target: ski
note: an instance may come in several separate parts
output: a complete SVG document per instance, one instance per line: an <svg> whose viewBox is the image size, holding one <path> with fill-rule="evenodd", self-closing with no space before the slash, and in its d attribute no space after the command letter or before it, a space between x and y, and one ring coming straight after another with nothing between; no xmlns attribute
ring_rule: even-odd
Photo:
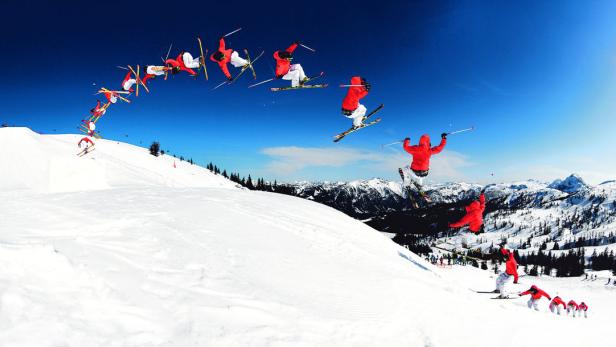
<svg viewBox="0 0 616 347"><path fill-rule="evenodd" d="M253 63L259 59L264 53L264 51L262 51L253 61L250 57L249 53L247 49L244 49L244 51L246 55L249 62L249 68L251 69L253 76L256 81L257 78L256 73L254 68Z"/></svg>
<svg viewBox="0 0 616 347"><path fill-rule="evenodd" d="M200 58L203 70L204 70L205 79L208 80L208 75L206 67L204 51L203 52L202 42L200 37L198 37L197 40L198 40L201 56ZM207 49L206 50L207 52Z"/></svg>
<svg viewBox="0 0 616 347"><path fill-rule="evenodd" d="M490 298L492 299L500 300L513 299L517 299L520 297L518 296L499 296L495 297Z"/></svg>
<svg viewBox="0 0 616 347"><path fill-rule="evenodd" d="M362 125L356 128L357 127L352 127L348 130L335 136L334 137L334 142L337 142L349 134L365 127L373 125L377 123L381 120L379 117L378 119L372 122L368 123L362 123ZM384 104L381 104L367 115L366 115L362 121L366 120L381 110L384 106Z"/></svg>
<svg viewBox="0 0 616 347"><path fill-rule="evenodd" d="M270 88L270 90L274 92L278 91L293 90L304 89L321 88L325 88L329 85L328 84L324 84L308 85L304 84L296 87L280 87Z"/></svg>
<svg viewBox="0 0 616 347"><path fill-rule="evenodd" d="M334 137L334 142L338 142L344 138L346 136L356 131L367 127L378 123L382 120L380 118L368 123L364 123L358 127L353 127L346 131L342 133L335 136Z"/></svg>
<svg viewBox="0 0 616 347"><path fill-rule="evenodd" d="M83 150L78 153L77 152L77 156L82 157L95 150L95 147L93 146L89 147L87 147Z"/></svg>
<svg viewBox="0 0 616 347"><path fill-rule="evenodd" d="M254 74L254 69L251 65L255 62L263 55L264 51L263 50L254 60L250 60L250 58L248 58L248 64L245 65L241 70L228 84L234 83L246 70L250 69L252 70L256 80L256 74ZM248 53L246 49L244 50L248 57Z"/></svg>
<svg viewBox="0 0 616 347"><path fill-rule="evenodd" d="M497 290L493 290L491 291L474 291L475 293L484 294L498 294L498 291Z"/></svg>
<svg viewBox="0 0 616 347"><path fill-rule="evenodd" d="M145 84L139 77L139 76L138 72L134 72L136 71L129 65L128 66L129 70L134 74L132 75L138 76L136 77L137 81L137 88L139 84L141 84L146 91L147 92L149 93L149 89ZM139 65L137 65L137 71L139 71ZM138 89L137 90L137 92L136 96L138 96Z"/></svg>

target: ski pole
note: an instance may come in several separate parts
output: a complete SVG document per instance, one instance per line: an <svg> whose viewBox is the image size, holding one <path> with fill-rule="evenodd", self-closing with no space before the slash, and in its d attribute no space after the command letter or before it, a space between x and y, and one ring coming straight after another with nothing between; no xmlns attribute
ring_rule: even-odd
<svg viewBox="0 0 616 347"><path fill-rule="evenodd" d="M125 70L128 70L128 68L120 66L116 66L117 68Z"/></svg>
<svg viewBox="0 0 616 347"><path fill-rule="evenodd" d="M342 84L338 86L342 88L347 87L362 87L365 85L352 85L348 84L350 85L348 85Z"/></svg>
<svg viewBox="0 0 616 347"><path fill-rule="evenodd" d="M472 127L464 129L451 132L447 133L447 135L449 135L465 132L474 130L474 127Z"/></svg>
<svg viewBox="0 0 616 347"><path fill-rule="evenodd" d="M241 27L231 32L224 35L222 36L225 37L229 36L241 30L243 29Z"/></svg>
<svg viewBox="0 0 616 347"><path fill-rule="evenodd" d="M315 52L316 52L316 50L305 45L300 43L299 45L304 48L310 51Z"/></svg>
<svg viewBox="0 0 616 347"><path fill-rule="evenodd" d="M274 80L276 78L270 78L270 79L259 82L255 84L249 85L248 88L250 88L266 83Z"/></svg>
<svg viewBox="0 0 616 347"><path fill-rule="evenodd" d="M215 90L224 85L228 83L228 81L224 81L218 85L211 90Z"/></svg>
<svg viewBox="0 0 616 347"><path fill-rule="evenodd" d="M166 56L165 61L168 59L170 52L172 48L172 45L174 44L171 43L167 53Z"/></svg>
<svg viewBox="0 0 616 347"><path fill-rule="evenodd" d="M403 141L401 140L399 141L398 141L386 144L382 144L381 146L382 148L391 146L397 144L403 143Z"/></svg>

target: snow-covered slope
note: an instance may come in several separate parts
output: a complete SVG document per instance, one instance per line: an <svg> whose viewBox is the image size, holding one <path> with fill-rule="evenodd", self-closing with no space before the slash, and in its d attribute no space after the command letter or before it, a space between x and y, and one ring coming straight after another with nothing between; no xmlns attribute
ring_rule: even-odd
<svg viewBox="0 0 616 347"><path fill-rule="evenodd" d="M157 186L178 187L236 187L233 183L201 167L192 165L169 156L155 157L148 154L148 149L108 140L96 140L96 150L82 158L75 155L80 151L76 146L81 137L77 135L39 135L26 128L0 128L0 190L29 190L43 192L86 191L111 188Z"/></svg>
<svg viewBox="0 0 616 347"><path fill-rule="evenodd" d="M556 319L544 312L532 313L517 302L492 300L474 293L455 276L428 264L364 224L324 205L290 196L236 189L219 177L185 164L166 172L169 161L161 165L143 149L102 140L94 153L74 162L73 136L41 136L22 130L0 130L0 156L15 159L13 168L1 172L0 181L6 182L0 193L0 346L468 346L531 346L538 345L581 346L600 339L610 325L614 302L598 305L588 320ZM98 172L96 188L110 187L114 189L94 189L78 179L62 182L62 192L50 192L49 170L55 158L63 158L63 164ZM40 163L20 160L17 152L24 146ZM484 272L464 278L484 279L487 287L491 281ZM583 298L589 291L581 290L574 294ZM553 331L577 331L573 336ZM31 169L24 178L18 175Z"/></svg>

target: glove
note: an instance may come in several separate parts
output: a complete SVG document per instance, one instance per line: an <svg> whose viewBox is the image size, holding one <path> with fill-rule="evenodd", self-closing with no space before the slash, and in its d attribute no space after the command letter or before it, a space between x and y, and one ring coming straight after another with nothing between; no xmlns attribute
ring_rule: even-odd
<svg viewBox="0 0 616 347"><path fill-rule="evenodd" d="M442 139L446 139L448 134L446 133L442 133L441 136Z"/></svg>
<svg viewBox="0 0 616 347"><path fill-rule="evenodd" d="M406 142L410 141L410 138L408 137L407 136L404 140L404 142Z"/></svg>
<svg viewBox="0 0 616 347"><path fill-rule="evenodd" d="M298 40L297 39L294 43L294 44L299 45L302 43Z"/></svg>
<svg viewBox="0 0 616 347"><path fill-rule="evenodd" d="M518 281L515 281L512 283L517 284L518 284Z"/></svg>
<svg viewBox="0 0 616 347"><path fill-rule="evenodd" d="M522 296L521 292L520 294L519 292L518 296Z"/></svg>
<svg viewBox="0 0 616 347"><path fill-rule="evenodd" d="M369 92L371 88L371 85L369 83L365 83L364 86L364 88L367 89L365 90Z"/></svg>

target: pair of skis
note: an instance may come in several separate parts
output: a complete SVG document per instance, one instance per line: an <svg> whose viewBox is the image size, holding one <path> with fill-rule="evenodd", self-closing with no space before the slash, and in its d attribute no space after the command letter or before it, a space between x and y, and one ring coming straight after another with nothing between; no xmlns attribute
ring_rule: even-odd
<svg viewBox="0 0 616 347"><path fill-rule="evenodd" d="M247 57L248 63L244 66L242 67L240 72L234 77L233 77L231 81L225 81L221 83L211 90L215 90L225 85L228 85L233 83L241 77L244 73L246 71L250 69L253 75L253 78L256 79L256 73L253 64L264 54L264 50L259 54L257 56L254 60L250 58L250 57L249 53L247 49L244 49L244 52Z"/></svg>
<svg viewBox="0 0 616 347"><path fill-rule="evenodd" d="M78 153L77 152L77 156L82 157L95 150L95 148L93 144L92 146L88 146Z"/></svg>
<svg viewBox="0 0 616 347"><path fill-rule="evenodd" d="M293 87L294 86L282 87L275 87L269 89L274 92L280 91L291 90L306 89L321 88L325 88L329 85L327 84L300 84L300 85ZM313 80L324 76L324 72L321 72L321 73L315 76L311 77L310 76L306 82L312 81Z"/></svg>
<svg viewBox="0 0 616 347"><path fill-rule="evenodd" d="M362 123L366 120L381 110L384 106L384 104L380 104L375 110L371 111L368 115L364 116L361 126L355 127L354 126L347 130L339 134L334 136L334 142L338 142L343 139L347 135L364 128L372 125L376 124L381 121L381 118L377 118L377 119L371 122L367 123Z"/></svg>

